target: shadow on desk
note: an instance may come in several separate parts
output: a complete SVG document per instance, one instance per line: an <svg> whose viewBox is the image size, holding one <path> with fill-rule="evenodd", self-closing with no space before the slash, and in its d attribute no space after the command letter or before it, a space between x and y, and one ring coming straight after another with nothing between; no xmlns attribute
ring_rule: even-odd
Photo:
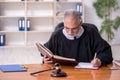
<svg viewBox="0 0 120 80"><path fill-rule="evenodd" d="M91 73L92 80L110 80L111 76L111 70L105 69L101 70L98 71L96 70L91 70L90 75Z"/></svg>

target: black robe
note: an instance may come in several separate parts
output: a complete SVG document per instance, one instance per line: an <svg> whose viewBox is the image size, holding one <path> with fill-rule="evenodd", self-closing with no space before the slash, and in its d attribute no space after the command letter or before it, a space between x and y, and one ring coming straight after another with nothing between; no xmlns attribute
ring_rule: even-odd
<svg viewBox="0 0 120 80"><path fill-rule="evenodd" d="M113 59L112 56L111 46L103 39L102 38L96 29L91 26L87 25L82 25L84 29L84 32L80 38L74 40L70 40L66 38L62 32L63 28L61 28L61 29L54 32L53 33L51 37L47 43L44 45L49 49L56 55L63 56L63 57L72 58L76 59L76 61L81 62L91 62L91 61L94 57L95 53L97 53L97 58L98 58L102 61L102 65L105 65L112 62Z"/></svg>

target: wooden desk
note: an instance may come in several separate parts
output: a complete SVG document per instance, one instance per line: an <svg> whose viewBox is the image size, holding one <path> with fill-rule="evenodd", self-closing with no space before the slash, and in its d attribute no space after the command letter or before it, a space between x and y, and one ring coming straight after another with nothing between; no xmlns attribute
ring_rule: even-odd
<svg viewBox="0 0 120 80"><path fill-rule="evenodd" d="M33 72L41 70L50 68L53 65L48 65L32 64L26 64L28 65L23 65L28 68L27 71L28 72L10 72L2 73L4 72L0 71L0 80L120 80L120 68L117 70L109 70L108 67L103 67L105 66L101 67L99 70L95 70L79 69L75 69L74 66L62 66L62 71L66 72L68 76L66 77L51 77L50 74L52 71L49 71L41 73L34 75L30 75L31 72Z"/></svg>

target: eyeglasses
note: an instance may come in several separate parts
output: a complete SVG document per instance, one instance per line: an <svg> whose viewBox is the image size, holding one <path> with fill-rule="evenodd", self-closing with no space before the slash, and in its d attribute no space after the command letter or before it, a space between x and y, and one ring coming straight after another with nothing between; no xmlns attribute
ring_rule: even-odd
<svg viewBox="0 0 120 80"><path fill-rule="evenodd" d="M75 32L79 31L80 26L79 28L80 24L77 25L77 26L73 28L69 28L66 26L65 25L65 29L67 32L72 31L70 32Z"/></svg>

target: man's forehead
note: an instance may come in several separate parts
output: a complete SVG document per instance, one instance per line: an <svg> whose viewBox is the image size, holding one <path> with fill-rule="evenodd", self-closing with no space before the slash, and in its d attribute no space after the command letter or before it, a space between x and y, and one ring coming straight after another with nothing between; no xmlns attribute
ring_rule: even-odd
<svg viewBox="0 0 120 80"><path fill-rule="evenodd" d="M65 25L74 25L78 24L78 20L72 19L74 20L69 19L65 19L64 24Z"/></svg>

